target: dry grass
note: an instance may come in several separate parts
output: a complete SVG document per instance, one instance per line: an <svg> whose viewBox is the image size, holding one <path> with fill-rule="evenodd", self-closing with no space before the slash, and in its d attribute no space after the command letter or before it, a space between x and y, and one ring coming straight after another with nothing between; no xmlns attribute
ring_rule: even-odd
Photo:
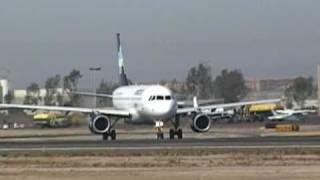
<svg viewBox="0 0 320 180"><path fill-rule="evenodd" d="M75 156L62 155L54 156L12 156L0 157L0 179L6 179L10 180L23 179L27 180L32 179L46 179L50 180L61 179L78 179L82 180L89 179L143 179L176 179L180 180L197 179L223 179L227 180L240 179L320 179L320 155L314 154L298 154L270 153L264 154L248 153L233 153L215 154L199 156L174 155L132 156L113 156L99 155L93 156L89 155Z"/></svg>

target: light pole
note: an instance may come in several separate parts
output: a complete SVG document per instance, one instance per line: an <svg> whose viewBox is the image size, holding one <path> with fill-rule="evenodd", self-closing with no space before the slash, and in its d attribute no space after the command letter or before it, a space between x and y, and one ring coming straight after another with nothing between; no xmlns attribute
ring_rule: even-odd
<svg viewBox="0 0 320 180"><path fill-rule="evenodd" d="M100 71L102 68L100 67L91 67L88 69L94 73L92 73L93 83L93 89L92 87L93 91L96 91L94 92L95 94L97 90L96 83L96 72ZM95 95L94 100L94 108L95 108L97 104L97 99Z"/></svg>

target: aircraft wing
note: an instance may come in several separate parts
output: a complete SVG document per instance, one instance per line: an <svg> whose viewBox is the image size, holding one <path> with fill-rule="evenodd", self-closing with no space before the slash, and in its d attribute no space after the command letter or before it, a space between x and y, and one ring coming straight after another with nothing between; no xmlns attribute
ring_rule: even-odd
<svg viewBox="0 0 320 180"><path fill-rule="evenodd" d="M186 108L180 108L177 110L177 114L184 114L192 112L196 112L205 110L209 110L219 108L227 108L238 107L248 105L259 104L272 103L276 103L281 102L281 99L267 99L269 100L264 100L250 101L242 102L232 103L218 104L202 106L197 107L197 106Z"/></svg>
<svg viewBox="0 0 320 180"><path fill-rule="evenodd" d="M110 98L114 97L110 94L101 94L86 92L82 92L72 91L74 92L69 92L70 94L74 94L78 95L87 96L99 97L106 98Z"/></svg>
<svg viewBox="0 0 320 180"><path fill-rule="evenodd" d="M56 111L73 112L92 113L92 112L97 113L114 116L124 117L128 117L130 116L130 112L128 111L112 108L90 108L72 107L52 106L46 106L30 105L10 104L0 104L0 109L26 109L41 110Z"/></svg>
<svg viewBox="0 0 320 180"><path fill-rule="evenodd" d="M197 101L199 102L198 103L201 107L201 105L216 104L223 103L224 101L224 99L209 99L203 100L205 99L201 99ZM186 101L179 101L177 102L178 106L183 107L188 107L193 106L193 102L192 100L188 100Z"/></svg>

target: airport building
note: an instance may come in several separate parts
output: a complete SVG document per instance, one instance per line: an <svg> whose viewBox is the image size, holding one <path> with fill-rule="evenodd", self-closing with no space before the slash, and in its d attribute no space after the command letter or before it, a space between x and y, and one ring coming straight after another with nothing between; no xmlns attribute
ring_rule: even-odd
<svg viewBox="0 0 320 180"><path fill-rule="evenodd" d="M248 100L267 99L283 97L285 89L290 86L293 82L295 78L281 78L277 79L246 79L245 82L246 86L248 87L250 91L245 99Z"/></svg>
<svg viewBox="0 0 320 180"><path fill-rule="evenodd" d="M26 96L27 94L27 90L25 89L17 89L13 90L13 92L14 98L13 103L19 104L23 104ZM40 95L41 99L41 101L40 99L39 104L43 105L44 103L44 98L46 94L46 89L40 89L39 97ZM63 92L62 88L58 88L57 91L60 94L64 93ZM63 96L66 97L66 96L67 95Z"/></svg>
<svg viewBox="0 0 320 180"><path fill-rule="evenodd" d="M5 102L6 96L10 93L8 92L12 92L13 96L12 102L10 103L19 104L23 104L26 96L27 94L27 90L25 89L11 89L10 83L8 79L6 78L0 78L0 99L1 97L0 103ZM80 100L79 100L81 108L82 107L94 107L94 98L90 97L82 96L80 96ZM39 101L39 105L44 105L44 98L46 95L46 89L42 88L40 91L39 95L41 100ZM55 90L60 94L63 95L63 100L68 101L69 97L67 93L68 92L63 91L62 87ZM88 89L81 89L81 91L90 92Z"/></svg>
<svg viewBox="0 0 320 180"><path fill-rule="evenodd" d="M294 82L294 78L281 78L279 79L249 79L245 80L246 86L252 91L258 92L267 91L283 91Z"/></svg>
<svg viewBox="0 0 320 180"><path fill-rule="evenodd" d="M9 83L8 79L4 78L1 78L0 81L1 92L0 93L1 93L0 98L1 96L1 102L5 102L5 97L8 95L10 87L9 88Z"/></svg>

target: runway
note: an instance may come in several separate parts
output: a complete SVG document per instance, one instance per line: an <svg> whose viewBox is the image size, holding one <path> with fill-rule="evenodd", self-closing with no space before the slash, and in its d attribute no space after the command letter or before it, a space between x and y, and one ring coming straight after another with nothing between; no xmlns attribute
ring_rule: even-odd
<svg viewBox="0 0 320 180"><path fill-rule="evenodd" d="M97 150L151 150L155 149L157 150L180 149L261 149L270 148L274 149L289 148L313 148L320 149L320 136L309 136L305 137L301 136L297 137L289 136L291 137L252 137L230 138L208 138L202 139L188 138L180 140L171 140L167 139L162 141L159 141L152 139L124 140L109 141L89 140L33 140L25 141L9 140L11 141L0 142L0 152L23 151L83 151L88 150L92 151Z"/></svg>

